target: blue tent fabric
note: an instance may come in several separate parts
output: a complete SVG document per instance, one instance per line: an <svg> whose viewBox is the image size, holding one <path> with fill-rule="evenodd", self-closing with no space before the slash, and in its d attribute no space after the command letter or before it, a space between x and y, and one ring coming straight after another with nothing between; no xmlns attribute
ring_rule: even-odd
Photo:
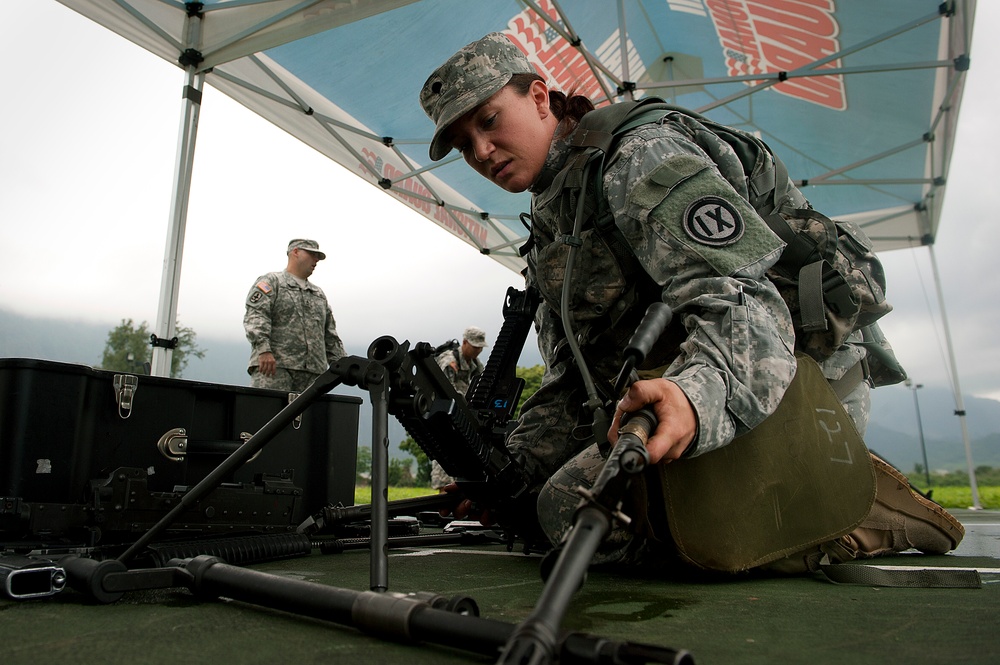
<svg viewBox="0 0 1000 665"><path fill-rule="evenodd" d="M183 62L215 86L514 271L523 265L516 249L527 233L519 215L529 207L526 195L512 196L484 180L453 156L439 164L428 161L427 147L433 128L416 101L425 77L455 50L490 31L505 31L556 88L581 90L602 104L652 94L758 135L780 155L813 204L828 215L859 221L882 251L931 243L938 225L959 106L975 6L974 1L890 0L868 3L827 0L575 0L558 3L548 0L397 0L338 3L327 0L204 0L198 13L179 0L59 0L65 4L172 62Z"/></svg>

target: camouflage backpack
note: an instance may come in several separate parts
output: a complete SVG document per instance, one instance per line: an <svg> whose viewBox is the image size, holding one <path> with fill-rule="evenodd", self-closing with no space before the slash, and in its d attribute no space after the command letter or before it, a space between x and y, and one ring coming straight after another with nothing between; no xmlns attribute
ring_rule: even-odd
<svg viewBox="0 0 1000 665"><path fill-rule="evenodd" d="M461 347L460 342L456 339L451 339L435 347L431 354L435 357L446 351L457 352Z"/></svg>
<svg viewBox="0 0 1000 665"><path fill-rule="evenodd" d="M885 274L870 241L861 228L851 222L831 220L815 209L792 206L793 194L797 194L780 159L757 136L714 122L694 112L665 103L656 97L636 102L620 102L585 114L570 139L574 150L567 163L564 182L571 197L578 196L580 189L567 184L587 182L586 191L601 191L604 158L612 153L620 136L642 124L671 122L679 125L715 162L732 157L719 154L718 139L731 146L740 162L745 182L733 184L737 191L748 191L748 201L786 245L781 257L769 274L792 313L797 348L821 362L833 354L854 331L861 330L869 353L869 372L875 385L890 385L906 378L875 322L893 308L885 299ZM608 236L609 244L618 257L631 253L612 218L603 195L597 197L587 215Z"/></svg>

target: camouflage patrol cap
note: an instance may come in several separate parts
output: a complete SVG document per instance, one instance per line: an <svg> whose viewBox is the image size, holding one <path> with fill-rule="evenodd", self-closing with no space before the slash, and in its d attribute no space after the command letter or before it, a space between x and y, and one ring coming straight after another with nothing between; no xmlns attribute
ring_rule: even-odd
<svg viewBox="0 0 1000 665"><path fill-rule="evenodd" d="M474 326L471 326L466 328L463 334L463 339L471 345L475 347L482 348L487 347L486 336L485 331L478 327Z"/></svg>
<svg viewBox="0 0 1000 665"><path fill-rule="evenodd" d="M318 243L316 241L307 239L294 239L289 242L286 254L290 254L293 250L297 248L306 250L316 255L320 261L326 258L326 254L320 251Z"/></svg>
<svg viewBox="0 0 1000 665"><path fill-rule="evenodd" d="M445 131L453 122L486 100L505 86L514 74L527 73L538 74L522 51L503 33L494 32L462 48L450 58L427 79L420 93L420 102L423 109L436 125L429 151L430 158L435 161L442 159L452 148L442 140Z"/></svg>

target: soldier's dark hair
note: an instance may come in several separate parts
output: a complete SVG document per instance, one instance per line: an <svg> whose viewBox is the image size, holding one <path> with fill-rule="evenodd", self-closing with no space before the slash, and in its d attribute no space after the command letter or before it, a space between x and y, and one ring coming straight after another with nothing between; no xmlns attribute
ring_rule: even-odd
<svg viewBox="0 0 1000 665"><path fill-rule="evenodd" d="M566 121L563 134L570 134L584 115L595 108L591 100L583 95L575 94L575 88L567 94L556 90L549 90L549 103L550 109L558 120ZM527 95L531 85L535 81L545 81L542 77L536 74L514 74L507 85L512 87L522 96Z"/></svg>

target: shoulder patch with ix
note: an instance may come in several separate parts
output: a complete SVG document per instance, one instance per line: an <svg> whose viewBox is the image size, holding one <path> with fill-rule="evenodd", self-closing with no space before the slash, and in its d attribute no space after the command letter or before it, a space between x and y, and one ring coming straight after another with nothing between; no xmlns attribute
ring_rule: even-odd
<svg viewBox="0 0 1000 665"><path fill-rule="evenodd" d="M688 236L697 243L714 247L722 247L734 244L743 236L745 228L744 220L737 209L726 200L713 196L704 196L692 202L686 209L683 219L683 229Z"/></svg>

